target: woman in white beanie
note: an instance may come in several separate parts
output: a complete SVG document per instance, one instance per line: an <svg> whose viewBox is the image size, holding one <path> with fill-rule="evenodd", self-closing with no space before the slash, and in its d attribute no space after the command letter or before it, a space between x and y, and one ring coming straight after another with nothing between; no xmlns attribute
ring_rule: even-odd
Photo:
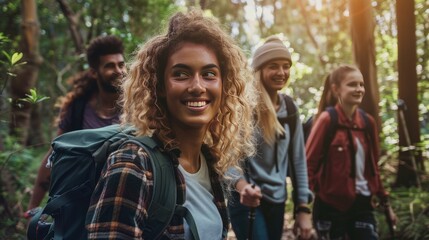
<svg viewBox="0 0 429 240"><path fill-rule="evenodd" d="M260 99L257 105L255 114L257 125L255 133L257 141L257 154L245 161L244 174L237 174L233 181L236 192L233 192L228 206L233 229L238 239L246 239L250 233L254 239L268 239L272 240L281 239L283 231L285 204L287 198L286 179L288 170L289 154L293 159L292 169L296 180L295 219L295 230L299 230L300 239L310 239L314 233L311 221L311 211L308 205L312 198L312 194L308 186L307 170L304 143L304 136L299 117L290 116L293 110L286 106L296 107L290 97L278 92L285 87L290 75L290 68L292 64L291 55L287 48L277 36L271 36L254 52L252 65ZM295 132L291 133L289 124L279 122L278 118L285 118L289 115L295 122ZM252 229L249 229L248 219L250 208L255 210L255 218Z"/></svg>

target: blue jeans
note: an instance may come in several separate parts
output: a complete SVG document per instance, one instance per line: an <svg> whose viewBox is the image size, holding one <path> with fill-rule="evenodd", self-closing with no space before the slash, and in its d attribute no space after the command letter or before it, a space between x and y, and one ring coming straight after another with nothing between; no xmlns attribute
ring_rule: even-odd
<svg viewBox="0 0 429 240"><path fill-rule="evenodd" d="M376 220L373 213L373 208L371 205L371 197L361 196L363 195L357 195L356 199L350 209L345 212L342 212L323 202L318 198L316 197L313 208L313 223L319 235L319 239L324 240L324 239L337 240L349 239L354 240L377 240L378 238Z"/></svg>
<svg viewBox="0 0 429 240"><path fill-rule="evenodd" d="M282 236L283 231L285 203L275 204L262 200L260 206L255 209L255 217L252 228L253 239L258 240L280 240ZM249 216L250 208L240 204L240 197L237 192L233 192L231 197L228 202L228 207L232 228L238 240L243 240L248 239L249 231Z"/></svg>

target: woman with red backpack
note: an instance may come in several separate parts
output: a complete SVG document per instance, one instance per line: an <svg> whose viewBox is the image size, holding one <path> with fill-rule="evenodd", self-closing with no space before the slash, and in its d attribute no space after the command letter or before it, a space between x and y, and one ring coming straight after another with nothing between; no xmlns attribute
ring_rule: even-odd
<svg viewBox="0 0 429 240"><path fill-rule="evenodd" d="M306 152L308 164L309 182L311 190L315 193L315 200L313 208L313 219L315 227L322 239L378 239L376 223L372 198L376 195L389 212L389 218L395 225L397 218L388 203L388 194L383 188L377 163L379 158L379 141L374 118L357 108L362 101L365 92L363 75L358 68L348 65L341 65L328 75L319 106L319 111L314 120L314 124L306 144ZM332 121L337 121L336 129L332 132ZM332 137L327 142L326 138L332 133ZM331 106L330 111L325 110L327 106ZM366 127L373 131L365 131Z"/></svg>

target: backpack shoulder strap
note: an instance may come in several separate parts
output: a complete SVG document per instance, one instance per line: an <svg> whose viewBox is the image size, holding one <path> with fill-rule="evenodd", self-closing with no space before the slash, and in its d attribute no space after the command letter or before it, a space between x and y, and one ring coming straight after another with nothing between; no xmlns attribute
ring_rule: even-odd
<svg viewBox="0 0 429 240"><path fill-rule="evenodd" d="M157 239L167 227L170 222L175 210L177 195L177 190L173 165L170 159L157 148L158 144L151 138L146 136L144 137L137 137L133 140L128 140L135 143L144 148L149 155L150 163L152 167L154 178L152 199L151 200L148 209L148 219L144 231L145 239Z"/></svg>
<svg viewBox="0 0 429 240"><path fill-rule="evenodd" d="M291 97L285 94L280 94L280 96L284 99L286 104L287 116L283 118L278 118L279 121L282 125L287 124L288 124L291 131L291 137L292 139L295 133L296 125L297 109Z"/></svg>
<svg viewBox="0 0 429 240"><path fill-rule="evenodd" d="M297 116L298 118L297 108L294 103L292 98L285 94L280 94L284 99L286 104L287 116L286 118L279 118L279 121L283 126L285 123L289 125L290 133L290 139L288 149L288 165L289 167L288 174L291 180L293 189L292 194L292 199L294 203L295 209L298 205L298 195L299 197L296 176L296 172L294 162L293 152L294 146L294 142L293 140L295 135L297 124L296 126ZM277 142L275 148L275 152L277 152Z"/></svg>
<svg viewBox="0 0 429 240"><path fill-rule="evenodd" d="M292 138L293 140L296 130L296 121L298 116L297 111L297 109L291 97L285 94L280 94L280 95L285 101L286 105L287 115L286 117L278 118L278 122L279 121L281 125L288 124L290 131L290 138L288 150L289 164L293 160L292 155L293 157L293 143ZM277 142L275 145L275 150L273 151L277 152ZM294 169L290 170L294 172ZM276 165L277 163L277 158L276 160Z"/></svg>
<svg viewBox="0 0 429 240"><path fill-rule="evenodd" d="M375 133L375 130L369 119L369 118L366 112L362 109L358 108L358 111L362 117L364 121L364 133L367 140L369 144L369 148L372 149L374 145L374 141L373 137ZM371 171L374 177L376 175L376 171L374 167L375 166L371 164ZM370 154L371 162L373 162L373 156L374 155Z"/></svg>
<svg viewBox="0 0 429 240"><path fill-rule="evenodd" d="M326 136L323 145L322 161L320 162L318 168L317 166L316 172L320 171L320 167L324 166L326 163L328 157L328 153L329 147L336 133L338 126L338 114L334 106L330 106L325 109L329 114L330 116L330 121Z"/></svg>
<svg viewBox="0 0 429 240"><path fill-rule="evenodd" d="M303 128L304 136L304 142L305 144L307 140L311 131L313 125L314 117L315 116L309 116L311 117L307 119L309 120L304 121L306 122L302 124Z"/></svg>
<svg viewBox="0 0 429 240"><path fill-rule="evenodd" d="M187 221L192 223L193 219L189 211L184 207L176 204L177 194L177 187L174 167L172 162L168 155L160 151L158 147L158 143L151 137L143 136L145 137L137 137L133 140L129 140L144 148L149 155L154 178L152 198L147 211L148 213L148 218L147 223L144 229L144 239L157 239L165 230L169 224L173 216L176 212L176 208L180 207L181 212ZM190 226L190 228L195 240L199 239L195 224Z"/></svg>
<svg viewBox="0 0 429 240"><path fill-rule="evenodd" d="M88 100L88 97L86 97L82 96L77 98L71 103L71 107L69 109L71 112L71 127L70 131L72 131L79 130L83 128L83 120L85 107Z"/></svg>
<svg viewBox="0 0 429 240"><path fill-rule="evenodd" d="M364 121L364 128L366 133L370 139L371 141L372 134L374 131L374 130L371 124L366 112L363 109L359 108L358 107L358 111L359 113L362 117Z"/></svg>

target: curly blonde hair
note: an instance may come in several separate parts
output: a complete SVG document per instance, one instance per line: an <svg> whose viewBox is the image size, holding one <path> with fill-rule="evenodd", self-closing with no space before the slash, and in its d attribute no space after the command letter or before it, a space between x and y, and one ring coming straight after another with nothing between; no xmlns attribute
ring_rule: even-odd
<svg viewBox="0 0 429 240"><path fill-rule="evenodd" d="M253 126L252 113L256 101L254 91L253 81L249 71L246 59L242 51L222 28L216 19L204 16L202 11L194 9L186 13L179 12L173 15L170 19L167 32L154 37L138 49L130 66L130 71L122 85L123 94L121 100L123 107L123 113L120 120L125 124L130 124L136 127L138 135L150 135L155 134L163 142L166 149L170 150L177 147L178 143L171 128L165 97L158 95L164 87L164 73L168 58L186 42L204 45L213 50L217 57L220 65L223 91L220 109L218 113L209 125L204 141L209 147L216 160L214 168L220 174L225 173L228 168L238 166L239 161L250 155L254 154Z"/></svg>

